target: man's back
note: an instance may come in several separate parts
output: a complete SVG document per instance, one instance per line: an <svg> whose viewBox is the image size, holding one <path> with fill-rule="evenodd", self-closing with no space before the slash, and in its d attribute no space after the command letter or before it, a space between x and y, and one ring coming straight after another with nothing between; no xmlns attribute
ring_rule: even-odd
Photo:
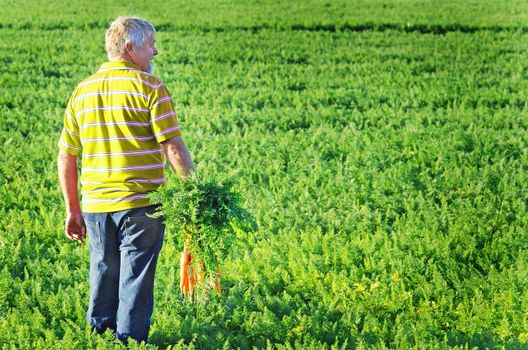
<svg viewBox="0 0 528 350"><path fill-rule="evenodd" d="M172 102L167 90L158 78L141 70L131 62L106 62L97 73L86 79L78 85L71 97L66 110L65 125L59 146L66 152L77 156L82 150L82 171L81 178L83 211L95 213L121 210L142 207L150 204L145 194L154 190L165 181L161 142L180 134Z"/></svg>

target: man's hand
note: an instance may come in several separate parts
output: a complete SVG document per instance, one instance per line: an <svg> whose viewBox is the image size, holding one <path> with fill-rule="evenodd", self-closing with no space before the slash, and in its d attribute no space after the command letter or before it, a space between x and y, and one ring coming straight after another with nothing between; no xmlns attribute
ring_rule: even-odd
<svg viewBox="0 0 528 350"><path fill-rule="evenodd" d="M86 235L86 229L84 221L81 212L73 213L68 212L66 217L65 224L65 231L66 235L69 239L78 241L79 243L83 243Z"/></svg>
<svg viewBox="0 0 528 350"><path fill-rule="evenodd" d="M83 243L86 233L86 229L80 208L78 197L77 180L78 182L77 167L77 157L60 151L58 157L58 174L62 192L64 197L66 208L65 233L67 237L80 243Z"/></svg>

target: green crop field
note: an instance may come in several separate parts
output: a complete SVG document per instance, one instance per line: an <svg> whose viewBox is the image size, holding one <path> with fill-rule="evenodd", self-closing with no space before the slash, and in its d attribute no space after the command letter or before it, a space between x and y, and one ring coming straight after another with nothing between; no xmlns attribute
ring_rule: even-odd
<svg viewBox="0 0 528 350"><path fill-rule="evenodd" d="M85 318L88 295L88 246L70 242L63 233L64 206L58 185L56 161L64 108L75 85L105 62L104 35L107 26L117 15L140 15L158 27L156 73L165 82L174 99L183 133L201 177L236 179L246 209L256 218L255 232L239 231L228 259L222 262L224 294L205 303L192 303L179 297L179 250L175 232L167 232L156 275L155 304L149 344L130 347L156 349L449 349L528 349L528 1L337 0L281 1L266 0L178 1L0 1L0 349L123 349L111 334L91 334Z"/></svg>

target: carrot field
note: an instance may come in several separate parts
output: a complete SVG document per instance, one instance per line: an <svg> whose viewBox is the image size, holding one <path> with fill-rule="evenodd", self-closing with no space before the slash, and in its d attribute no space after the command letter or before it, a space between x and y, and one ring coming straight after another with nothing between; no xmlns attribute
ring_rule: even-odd
<svg viewBox="0 0 528 350"><path fill-rule="evenodd" d="M167 232L157 269L154 312L148 345L131 344L130 348L170 349L528 349L528 2L519 0L445 1L420 0L194 1L0 1L0 349L124 349L111 333L92 334L85 318L88 296L88 246L69 241L63 233L65 210L58 184L56 160L65 104L77 84L105 63L104 32L117 15L139 15L156 25L159 55L154 59L155 71L172 95L185 140L201 177L234 180L244 206L256 220L253 229L238 230L228 257L221 262L223 295L194 303L179 297L179 232Z"/></svg>

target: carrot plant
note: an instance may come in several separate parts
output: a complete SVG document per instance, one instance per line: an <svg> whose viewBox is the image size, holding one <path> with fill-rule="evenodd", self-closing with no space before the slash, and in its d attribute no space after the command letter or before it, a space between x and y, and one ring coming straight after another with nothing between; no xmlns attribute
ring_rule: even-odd
<svg viewBox="0 0 528 350"><path fill-rule="evenodd" d="M187 271L181 271L182 285L182 291L191 291L194 286L198 288L198 292L203 296L211 286L216 285L216 290L220 291L218 281L220 277L219 262L226 257L233 242L237 228L246 227L251 221L251 215L241 207L242 198L235 188L234 180L219 181L203 179L193 175L183 180L177 179L160 188L149 196L152 203L160 205L154 216L163 217L169 231L173 233L178 245L183 247L182 260L189 259L181 265L184 269L190 260L191 286L186 285Z"/></svg>

